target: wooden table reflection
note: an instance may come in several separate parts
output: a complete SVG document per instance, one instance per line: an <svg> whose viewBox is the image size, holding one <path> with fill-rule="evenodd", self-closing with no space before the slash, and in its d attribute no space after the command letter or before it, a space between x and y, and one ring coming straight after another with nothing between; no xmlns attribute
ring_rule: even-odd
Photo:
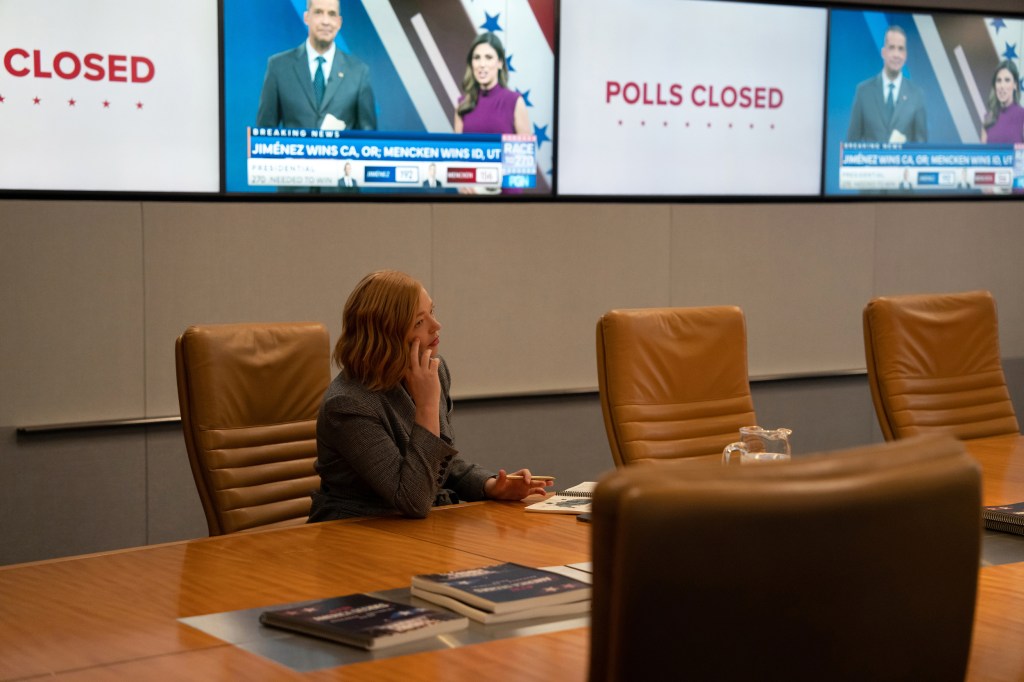
<svg viewBox="0 0 1024 682"><path fill-rule="evenodd" d="M983 505L988 506L1006 504L1024 501L1024 435L1008 435L964 441L964 445L969 453L978 461L982 469Z"/></svg>

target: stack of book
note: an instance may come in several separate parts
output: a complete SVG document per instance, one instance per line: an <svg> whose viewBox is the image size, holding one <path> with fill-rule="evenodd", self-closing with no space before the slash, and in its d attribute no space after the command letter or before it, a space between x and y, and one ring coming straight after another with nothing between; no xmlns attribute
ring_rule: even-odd
<svg viewBox="0 0 1024 682"><path fill-rule="evenodd" d="M422 600L445 607L481 623L500 623L526 619L584 613L590 611L591 585L552 571L509 563L444 573L412 576L411 594Z"/></svg>

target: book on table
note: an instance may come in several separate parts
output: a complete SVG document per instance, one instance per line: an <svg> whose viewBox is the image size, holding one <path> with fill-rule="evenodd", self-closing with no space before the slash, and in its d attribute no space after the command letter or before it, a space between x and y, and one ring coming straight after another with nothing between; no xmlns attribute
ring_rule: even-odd
<svg viewBox="0 0 1024 682"><path fill-rule="evenodd" d="M983 518L987 529L1024 535L1024 502L1012 503L1014 504L989 506L983 507Z"/></svg>
<svg viewBox="0 0 1024 682"><path fill-rule="evenodd" d="M410 591L413 596L436 605L442 606L484 624L503 623L529 619L588 613L591 608L591 599L586 599L569 603L540 606L504 613L495 613L472 606L455 598L417 588L412 586Z"/></svg>
<svg viewBox="0 0 1024 682"><path fill-rule="evenodd" d="M535 617L525 612L533 609L582 602L587 605L577 604L578 611L566 608L567 613L588 611L592 587L585 582L554 572L513 563L504 563L485 567L435 574L417 575L412 577L412 595L439 604L437 599L430 599L436 595L450 598L489 614L503 614L520 613L520 618ZM542 614L538 610L536 615L560 615L552 611ZM500 622L493 618L491 622Z"/></svg>
<svg viewBox="0 0 1024 682"><path fill-rule="evenodd" d="M589 513L592 509L592 496L597 484L596 482L584 482L570 488L558 492L542 501L529 505L524 509L528 512L574 514Z"/></svg>
<svg viewBox="0 0 1024 682"><path fill-rule="evenodd" d="M260 622L265 625L326 639L369 650L373 650L405 643L467 628L468 618L445 611L412 606L370 596L366 594L350 594L316 601L283 609L265 611L260 616Z"/></svg>

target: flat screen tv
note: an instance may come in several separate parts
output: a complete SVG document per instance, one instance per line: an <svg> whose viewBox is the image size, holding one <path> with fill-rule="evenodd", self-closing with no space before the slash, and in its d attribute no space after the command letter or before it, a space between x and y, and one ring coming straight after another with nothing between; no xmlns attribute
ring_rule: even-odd
<svg viewBox="0 0 1024 682"><path fill-rule="evenodd" d="M182 0L174 3L140 0L129 6L117 0L54 0L44 3L27 0L0 1L0 126L4 130L0 167L0 190L216 193L220 188L219 141L217 4L210 0Z"/></svg>
<svg viewBox="0 0 1024 682"><path fill-rule="evenodd" d="M638 0L625 4L611 0L562 0L560 7L558 166L558 195L685 196L714 195L818 195L820 191L827 15L824 8L693 0Z"/></svg>
<svg viewBox="0 0 1024 682"><path fill-rule="evenodd" d="M468 196L515 197L531 193L551 194L554 99L555 0L249 0L222 0L225 188L228 193L275 192L285 194Z"/></svg>
<svg viewBox="0 0 1024 682"><path fill-rule="evenodd" d="M825 193L832 196L1003 195L1024 192L1024 110L1020 105L1020 70L1024 44L1024 18L976 14L837 9L831 11L825 159Z"/></svg>

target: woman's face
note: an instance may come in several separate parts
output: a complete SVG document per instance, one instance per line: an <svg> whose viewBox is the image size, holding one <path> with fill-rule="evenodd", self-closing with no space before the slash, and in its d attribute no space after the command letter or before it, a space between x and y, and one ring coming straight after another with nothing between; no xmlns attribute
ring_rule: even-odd
<svg viewBox="0 0 1024 682"><path fill-rule="evenodd" d="M439 333L441 326L434 316L434 308L432 300L426 290L421 288L421 292L417 309L413 322L406 336L405 342L411 346L414 340L420 340L420 353L429 348L432 355L436 355L439 344Z"/></svg>
<svg viewBox="0 0 1024 682"><path fill-rule="evenodd" d="M1016 84L1012 74L1009 70L1004 68L998 71L995 78L995 89L996 97L1000 104L1005 107L1011 103L1016 88Z"/></svg>
<svg viewBox="0 0 1024 682"><path fill-rule="evenodd" d="M491 88L498 81L498 74L502 64L495 49L487 43L481 43L474 48L471 57L471 66L475 79L480 87L486 90Z"/></svg>

